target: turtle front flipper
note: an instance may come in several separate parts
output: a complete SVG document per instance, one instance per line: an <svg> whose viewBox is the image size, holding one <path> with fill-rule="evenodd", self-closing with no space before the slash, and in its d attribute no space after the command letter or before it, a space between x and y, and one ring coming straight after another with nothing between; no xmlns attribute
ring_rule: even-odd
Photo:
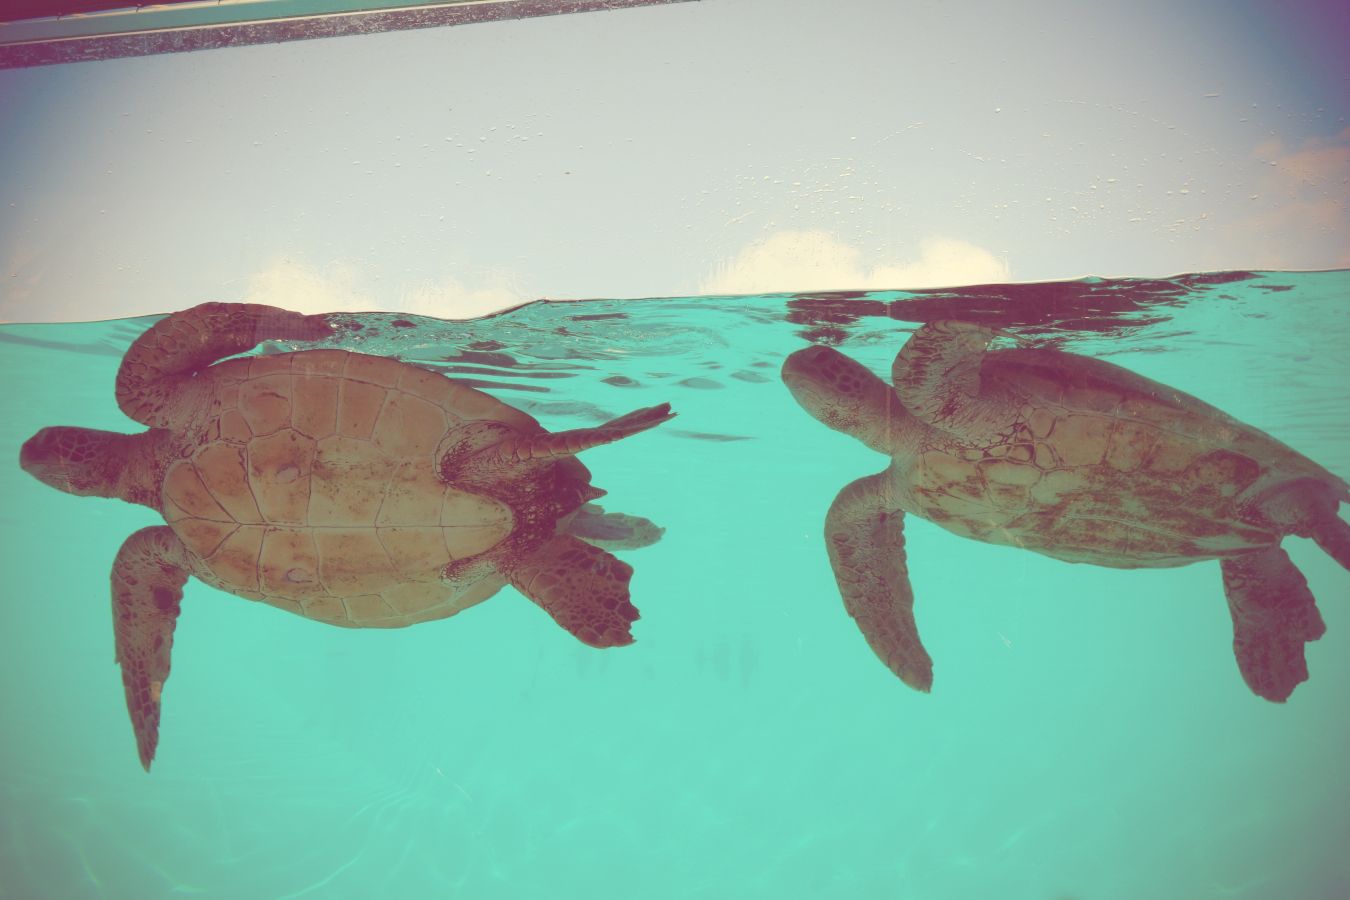
<svg viewBox="0 0 1350 900"><path fill-rule="evenodd" d="M120 409L131 419L151 427L172 427L181 422L182 416L198 409L195 398L184 396L195 373L224 358L249 350L264 340L318 340L331 336L334 331L324 315L306 315L265 305L233 303L206 303L162 318L134 342L123 359L116 381L116 396Z"/></svg>
<svg viewBox="0 0 1350 900"><path fill-rule="evenodd" d="M913 614L913 598L904 550L903 511L888 501L889 473L881 473L852 482L839 493L826 516L825 533L828 555L846 608L881 661L911 687L927 693L932 685L932 662L919 637Z"/></svg>
<svg viewBox="0 0 1350 900"><path fill-rule="evenodd" d="M990 343L998 336L1017 337L1008 333L967 322L940 320L925 324L910 337L897 356L892 367L893 384L902 403L909 412L927 424L951 433L977 440L1002 430L1011 416L1005 409L981 396L981 365Z"/></svg>
<svg viewBox="0 0 1350 900"><path fill-rule="evenodd" d="M568 534L559 534L522 559L500 567L513 586L545 610L563 627L589 646L602 648L632 644L631 623L639 618L638 610L630 603L628 587L633 568L605 551Z"/></svg>
<svg viewBox="0 0 1350 900"><path fill-rule="evenodd" d="M1221 559L1224 586L1234 625L1234 650L1241 675L1255 694L1278 703L1287 700L1297 685L1309 678L1303 645L1322 636L1325 626L1304 577L1281 547L1276 546L1259 551Z"/></svg>
<svg viewBox="0 0 1350 900"><path fill-rule="evenodd" d="M154 526L138 530L124 542L115 560L111 577L116 655L116 662L120 664L127 703L136 737L141 764L148 773L157 744L162 690L170 670L170 655L174 630L188 573L187 552L170 527Z"/></svg>

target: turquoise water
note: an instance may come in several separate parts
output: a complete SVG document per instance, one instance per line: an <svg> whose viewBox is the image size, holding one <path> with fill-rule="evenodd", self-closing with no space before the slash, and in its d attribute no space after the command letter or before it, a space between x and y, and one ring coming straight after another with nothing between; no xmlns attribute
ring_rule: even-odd
<svg viewBox="0 0 1350 900"><path fill-rule="evenodd" d="M1217 562L1166 570L1123 571L1076 565L961 539L911 516L906 530L918 619L936 668L933 694L911 692L878 663L840 603L820 536L824 512L841 485L883 468L884 458L806 416L777 379L782 358L811 339L833 343L881 374L918 321L959 314L1114 362L1203 398L1350 478L1350 271L1315 273L1247 273L938 291L541 303L471 323L368 314L340 345L439 367L527 410L553 430L585 425L666 400L680 416L651 432L584 454L609 507L653 518L667 529L657 546L621 554L635 566L636 644L604 652L584 647L511 589L457 617L393 632L329 628L189 582L179 622L154 774L140 770L113 656L107 571L125 535L160 520L147 508L57 493L18 469L18 445L44 424L135 430L111 396L120 354L154 319L0 328L0 440L6 623L0 669L0 897L150 898L189 894L220 898L992 898L1062 900L1350 897L1350 607L1350 576L1307 540L1284 542L1320 602L1328 634L1307 650L1311 679L1282 707L1254 698L1238 676Z"/></svg>

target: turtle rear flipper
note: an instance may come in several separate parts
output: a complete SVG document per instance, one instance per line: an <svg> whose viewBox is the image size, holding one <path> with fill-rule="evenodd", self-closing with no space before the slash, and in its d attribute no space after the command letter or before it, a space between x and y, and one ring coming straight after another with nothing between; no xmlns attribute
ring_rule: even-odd
<svg viewBox="0 0 1350 900"><path fill-rule="evenodd" d="M656 426L674 417L667 402L656 406L639 409L598 426L559 432L538 431L527 433L504 423L495 421L474 422L459 429L437 448L441 478L448 483L492 485L500 483L512 474L507 468L525 464L542 465L567 464L578 453L631 436ZM591 491L586 499L595 499L601 492ZM516 468L515 478L530 470Z"/></svg>
<svg viewBox="0 0 1350 900"><path fill-rule="evenodd" d="M173 634L188 573L185 549L170 527L156 526L142 529L129 537L119 551L111 572L116 661L120 664L128 708L136 737L141 764L148 772L156 750L162 688L169 674Z"/></svg>
<svg viewBox="0 0 1350 900"><path fill-rule="evenodd" d="M570 535L560 534L543 544L539 549L504 571L511 584L546 611L563 627L588 646L604 648L632 643L631 623L640 617L638 611L630 602L628 584L634 569L607 552Z"/></svg>
<svg viewBox="0 0 1350 900"><path fill-rule="evenodd" d="M1281 547L1275 546L1260 551L1221 559L1224 585L1234 625L1234 649L1241 675L1255 694L1273 702L1285 702L1298 684L1309 678L1303 645L1322 636L1325 626L1304 577Z"/></svg>
<svg viewBox="0 0 1350 900"><path fill-rule="evenodd" d="M1278 486L1257 498L1256 505L1265 517L1297 535L1313 539L1330 556L1346 569L1350 571L1350 525L1338 517L1340 503L1350 502L1350 493L1343 482L1331 483L1311 478L1302 478Z"/></svg>
<svg viewBox="0 0 1350 900"><path fill-rule="evenodd" d="M932 662L919 637L913 614L913 595L908 575L903 533L903 511L887 501L888 472L853 481L839 493L826 516L826 548L847 612L854 618L871 648L886 666L912 688L928 693L932 683Z"/></svg>
<svg viewBox="0 0 1350 900"><path fill-rule="evenodd" d="M1318 521L1314 526L1311 532L1312 537L1322 549L1343 567L1350 571L1350 526L1333 513L1327 517Z"/></svg>
<svg viewBox="0 0 1350 900"><path fill-rule="evenodd" d="M647 518L618 513L607 512L597 504L587 503L578 509L564 528L567 533L580 538L591 545L607 550L624 550L639 549L656 543L665 531Z"/></svg>
<svg viewBox="0 0 1350 900"><path fill-rule="evenodd" d="M496 446L494 452L504 461L542 460L569 457L594 447L613 442L649 429L674 417L668 402L656 406L639 409L595 427L558 432L543 432L526 436L519 435L506 439Z"/></svg>

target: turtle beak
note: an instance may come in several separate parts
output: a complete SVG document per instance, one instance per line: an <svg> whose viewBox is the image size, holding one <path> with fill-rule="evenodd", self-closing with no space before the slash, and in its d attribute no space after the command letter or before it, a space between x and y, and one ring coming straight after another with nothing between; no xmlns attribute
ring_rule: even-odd
<svg viewBox="0 0 1350 900"><path fill-rule="evenodd" d="M818 345L813 345L790 354L783 363L781 377L786 387L801 406L817 418L821 416L825 406L822 395L820 373L842 355L831 348Z"/></svg>
<svg viewBox="0 0 1350 900"><path fill-rule="evenodd" d="M820 345L813 345L793 352L785 360L782 367L782 375L785 381L790 379L796 380L813 371L818 371L823 360L828 359L831 354L838 352Z"/></svg>
<svg viewBox="0 0 1350 900"><path fill-rule="evenodd" d="M52 456L51 448L53 443L52 438L53 429L49 427L41 430L22 445L20 453L20 466L26 471L40 478L39 470Z"/></svg>
<svg viewBox="0 0 1350 900"><path fill-rule="evenodd" d="M68 490L67 480L61 470L65 468L59 462L58 448L59 440L55 434L56 429L49 427L41 430L22 445L19 460L21 468L37 479L60 490Z"/></svg>
<svg viewBox="0 0 1350 900"><path fill-rule="evenodd" d="M45 484L68 493L83 494L94 493L89 485L90 463L97 459L95 437L99 434L88 429L73 427L55 426L42 429L22 445L19 460L21 468Z"/></svg>

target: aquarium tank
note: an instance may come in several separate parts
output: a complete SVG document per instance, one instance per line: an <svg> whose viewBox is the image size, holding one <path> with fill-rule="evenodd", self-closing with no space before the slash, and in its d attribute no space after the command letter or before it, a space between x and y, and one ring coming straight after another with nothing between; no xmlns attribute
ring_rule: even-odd
<svg viewBox="0 0 1350 900"><path fill-rule="evenodd" d="M0 696L0 898L844 898L848 900L1330 900L1350 895L1350 722L1350 120L1349 13L1314 3L942 5L802 0L134 3L43 0L0 9L0 545L6 579Z"/></svg>

